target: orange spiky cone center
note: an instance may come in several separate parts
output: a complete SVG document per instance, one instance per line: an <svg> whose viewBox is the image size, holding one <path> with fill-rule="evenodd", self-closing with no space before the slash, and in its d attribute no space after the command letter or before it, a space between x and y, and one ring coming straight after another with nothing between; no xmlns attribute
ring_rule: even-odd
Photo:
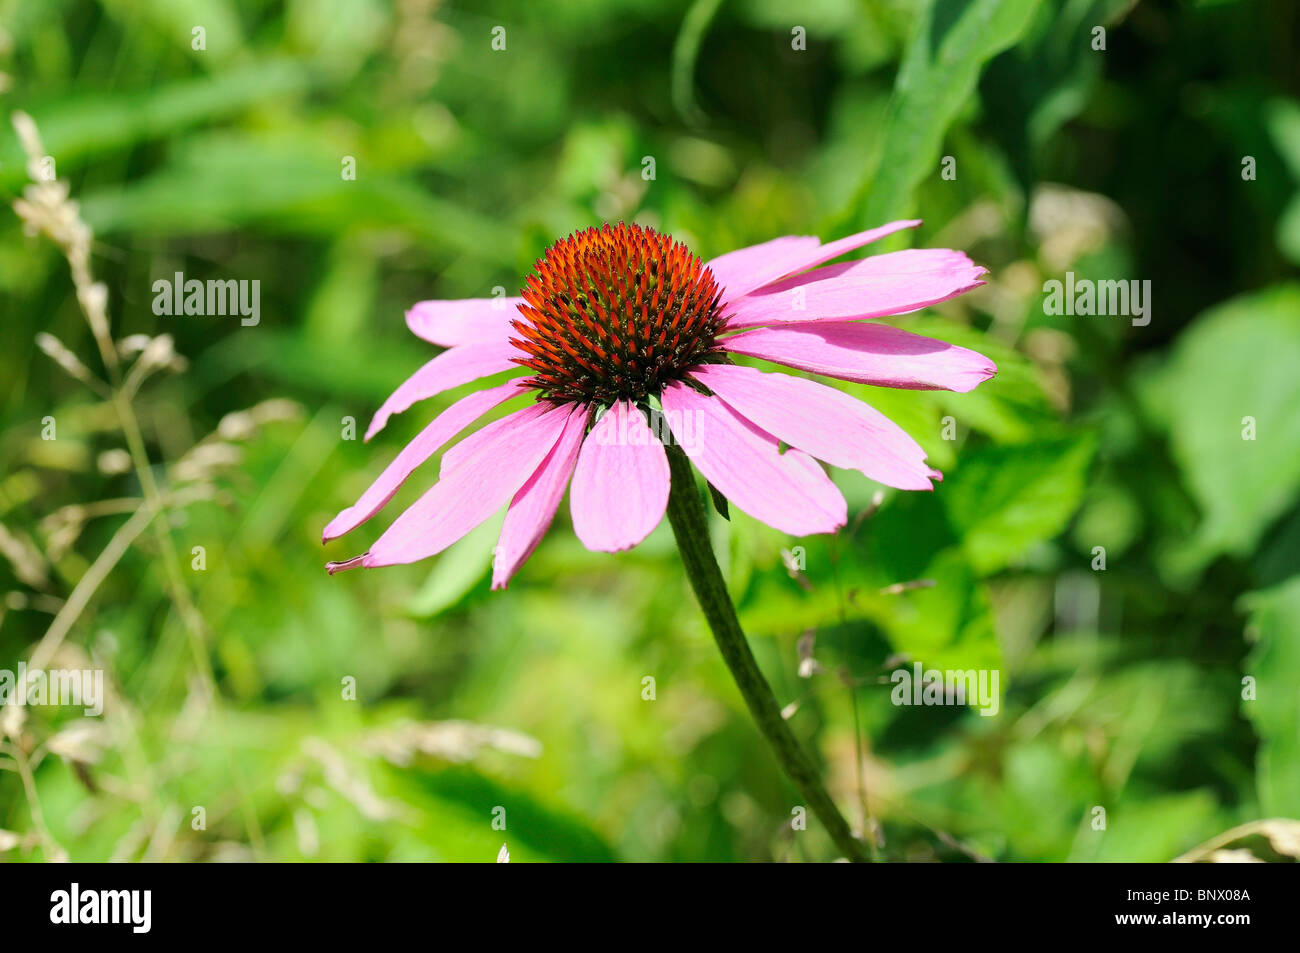
<svg viewBox="0 0 1300 953"><path fill-rule="evenodd" d="M519 318L511 322L519 336L511 341L528 356L516 360L536 373L526 382L541 391L544 400L609 404L621 399L641 402L698 365L722 357L715 340L725 325L720 306L721 290L708 268L681 242L634 223L581 230L551 246L527 278Z"/></svg>

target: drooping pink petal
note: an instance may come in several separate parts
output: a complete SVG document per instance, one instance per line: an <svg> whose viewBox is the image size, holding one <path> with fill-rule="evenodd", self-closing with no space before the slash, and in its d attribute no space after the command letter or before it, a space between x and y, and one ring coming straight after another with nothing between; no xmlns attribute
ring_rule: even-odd
<svg viewBox="0 0 1300 953"><path fill-rule="evenodd" d="M593 428L582 445L574 472L570 494L571 512L575 533L584 546L593 551L616 552L636 546L658 525L666 510L670 485L669 466L663 445L650 429L640 411L627 401L617 401Z"/></svg>
<svg viewBox="0 0 1300 953"><path fill-rule="evenodd" d="M374 416L365 435L367 441L382 429L390 417L407 409L416 402L469 382L504 371L519 368L511 359L523 355L505 338L498 340L476 341L454 347L433 358L400 385L384 402Z"/></svg>
<svg viewBox="0 0 1300 953"><path fill-rule="evenodd" d="M523 298L489 298L422 301L415 304L406 313L407 326L416 336L435 344L447 347L483 340L503 339L510 333L510 321L518 316L518 305L523 304Z"/></svg>
<svg viewBox="0 0 1300 953"><path fill-rule="evenodd" d="M488 410L523 392L518 380L486 390L474 392L458 400L440 414L400 451L397 456L353 505L343 510L324 528L323 541L328 541L349 532L369 519L385 506L414 470L435 453L450 439Z"/></svg>
<svg viewBox="0 0 1300 953"><path fill-rule="evenodd" d="M905 389L944 389L964 393L996 374L996 364L978 352L889 326L875 323L822 321L795 326L766 327L747 331L720 340L720 345L730 352L760 358L799 369L851 381Z"/></svg>
<svg viewBox="0 0 1300 953"><path fill-rule="evenodd" d="M753 368L730 365L705 365L692 370L692 376L711 390L737 414L782 441L832 465L861 472L880 483L902 489L931 490L930 476L935 472L925 463L925 451L901 428L878 411L856 398L817 382L780 373L766 373Z"/></svg>
<svg viewBox="0 0 1300 953"><path fill-rule="evenodd" d="M462 450L455 466L449 468L444 461L440 480L391 525L359 562L367 568L414 562L443 551L499 510L531 476L557 442L574 408L568 406L558 407L539 402L496 421L465 438L455 449ZM357 561L351 560L337 568L351 568Z"/></svg>
<svg viewBox="0 0 1300 953"><path fill-rule="evenodd" d="M784 532L796 536L835 532L847 522L847 504L842 494L813 458L795 448L781 454L775 437L738 414L718 397L708 397L679 382L662 389L661 402L670 420L690 417L693 421L694 439L682 442L682 448L702 473L735 507Z"/></svg>
<svg viewBox="0 0 1300 953"><path fill-rule="evenodd" d="M787 236L724 254L707 263L723 290L722 299L725 304L769 283L826 262L902 229L919 226L919 219L895 222L824 244L813 236Z"/></svg>
<svg viewBox="0 0 1300 953"><path fill-rule="evenodd" d="M570 416L560 437L541 465L515 495L508 510L499 538L493 564L492 589L504 589L516 571L530 557L549 527L573 472L586 427L587 413L579 409Z"/></svg>
<svg viewBox="0 0 1300 953"><path fill-rule="evenodd" d="M927 269L891 272L882 267L871 269L863 265L876 259L830 266L790 277L731 302L728 328L761 325L816 322L848 318L865 319L906 313L947 300L983 284L982 277L988 270L960 256L962 260L948 259L943 265ZM904 263L916 265L916 258Z"/></svg>

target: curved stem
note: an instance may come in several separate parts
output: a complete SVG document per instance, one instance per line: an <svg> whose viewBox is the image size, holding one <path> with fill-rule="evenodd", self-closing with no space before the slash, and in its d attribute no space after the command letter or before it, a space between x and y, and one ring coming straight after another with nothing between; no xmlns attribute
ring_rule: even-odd
<svg viewBox="0 0 1300 953"><path fill-rule="evenodd" d="M708 535L706 512L688 460L678 445L666 447L672 475L668 514L690 583L718 646L757 725L784 770L845 856L853 862L869 861L863 842L855 837L822 782L817 769L786 723L769 685L758 666L742 630L715 557Z"/></svg>

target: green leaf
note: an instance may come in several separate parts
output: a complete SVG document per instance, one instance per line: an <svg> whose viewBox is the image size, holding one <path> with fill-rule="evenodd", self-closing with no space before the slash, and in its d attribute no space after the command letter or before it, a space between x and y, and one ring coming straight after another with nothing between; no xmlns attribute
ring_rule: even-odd
<svg viewBox="0 0 1300 953"><path fill-rule="evenodd" d="M612 848L597 831L552 805L468 768L450 768L437 771L391 771L391 786L406 801L429 806L419 814L418 829L421 838L434 845L446 844L447 834L443 829L443 817L460 819L475 830L460 836L472 837L474 854L464 849L468 845L453 841L456 850L451 857L476 856L486 861L494 860L501 843L507 843L513 861L608 862L617 859ZM504 831L496 829L491 821L506 807L508 824Z"/></svg>
<svg viewBox="0 0 1300 953"><path fill-rule="evenodd" d="M1108 813L1106 830L1099 833L1099 843L1094 854L1083 859L1096 862L1154 863L1168 861L1188 850L1213 832L1216 825L1222 822L1216 813L1215 801L1210 791L1193 791L1183 794L1175 794L1127 804ZM1087 845L1088 841L1081 837L1075 842Z"/></svg>
<svg viewBox="0 0 1300 953"><path fill-rule="evenodd" d="M709 481L708 486L709 492L714 508L721 517L726 520L730 519L727 498Z"/></svg>
<svg viewBox="0 0 1300 953"><path fill-rule="evenodd" d="M408 605L408 611L417 618L427 618L435 616L463 599L488 572L504 516L491 519L476 528L438 557L425 583Z"/></svg>
<svg viewBox="0 0 1300 953"><path fill-rule="evenodd" d="M880 623L894 649L932 668L965 670L969 669L1002 670L1002 657L986 592L960 553L950 550L936 558L925 572L925 586L897 594L881 593L878 599Z"/></svg>
<svg viewBox="0 0 1300 953"><path fill-rule="evenodd" d="M87 194L82 201L84 217L97 233L143 232L154 235L184 235L259 226L269 231L310 230L333 236L342 228L394 227L437 248L471 255L502 265L512 260L515 237L510 228L392 175L360 175L355 181L342 179L337 151L326 138L306 139L301 135L216 132L192 136L172 145L170 162L156 173L125 185Z"/></svg>
<svg viewBox="0 0 1300 953"><path fill-rule="evenodd" d="M809 537L798 541L804 552L804 587L781 568L759 574L740 608L742 625L749 634L770 634L869 621L879 628L892 650L931 667L945 669L1002 669L1001 655L986 590L962 553L940 506L932 494L898 493L853 536ZM748 522L739 516L733 524Z"/></svg>
<svg viewBox="0 0 1300 953"><path fill-rule="evenodd" d="M212 77L182 80L128 93L90 95L32 110L46 148L55 158L60 177L90 158L131 146L142 140L166 137L187 128L235 116L257 103L282 100L310 88L311 80L306 65L283 59L270 59ZM10 185L27 180L22 153L7 123L0 125L0 183Z"/></svg>
<svg viewBox="0 0 1300 953"><path fill-rule="evenodd" d="M1293 178L1300 182L1300 106L1290 100L1281 99L1270 102L1266 114L1266 121L1270 136ZM1294 263L1300 264L1300 192L1289 201L1277 224L1278 245L1283 254Z"/></svg>
<svg viewBox="0 0 1300 953"><path fill-rule="evenodd" d="M1253 723L1261 741L1256 760L1256 771L1259 801L1263 816L1300 817L1300 575L1273 589L1249 594L1241 598L1242 605L1249 613L1250 631L1257 640L1256 646L1247 659L1245 672L1256 679L1256 698L1243 701L1244 713Z"/></svg>
<svg viewBox="0 0 1300 953"><path fill-rule="evenodd" d="M103 5L108 13L117 17L126 26L137 29L144 26L182 46L194 58L204 57L220 61L245 55L248 48L234 3L223 0L105 0ZM194 30L200 26L204 29L202 50L193 50Z"/></svg>
<svg viewBox="0 0 1300 953"><path fill-rule="evenodd" d="M1063 529L1082 501L1088 468L1095 449L1095 440L1085 436L1015 445L989 446L964 454L937 494L974 569L985 574L995 572Z"/></svg>
<svg viewBox="0 0 1300 953"><path fill-rule="evenodd" d="M1300 482L1300 382L1300 284L1283 284L1236 298L1207 311L1176 341L1171 358L1146 384L1142 394L1152 415L1168 428L1171 451L1204 518L1190 543L1174 557L1182 570L1197 569L1220 553L1246 556L1256 547L1266 529L1294 503Z"/></svg>
<svg viewBox="0 0 1300 953"><path fill-rule="evenodd" d="M1012 45L1024 34L1038 6L1038 0L975 0L966 4L950 0L928 0L919 16L916 30L896 80L894 100L886 119L880 158L868 183L869 193L858 220L878 224L904 216L910 208L913 189L936 170L945 132L962 108L969 103L984 63Z"/></svg>
<svg viewBox="0 0 1300 953"><path fill-rule="evenodd" d="M694 97L694 72L700 49L709 26L721 4L721 0L695 0L684 18L675 42L672 57L671 89L674 107L682 118L690 124L697 124L704 119Z"/></svg>

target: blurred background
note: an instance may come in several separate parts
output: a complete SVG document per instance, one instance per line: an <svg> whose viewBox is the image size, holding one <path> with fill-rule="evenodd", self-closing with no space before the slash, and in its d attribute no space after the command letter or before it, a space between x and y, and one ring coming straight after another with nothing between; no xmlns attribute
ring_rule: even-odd
<svg viewBox="0 0 1300 953"><path fill-rule="evenodd" d="M884 493L856 472L833 474L850 501L850 528L835 538L790 539L735 512L714 538L756 654L850 820L885 859L1061 861L1279 858L1300 853L1294 828L1252 821L1300 816L1300 168L1300 12L1292 2L1048 0L566 0L468 3L433 0L0 0L0 669L24 662L105 671L106 711L11 705L0 719L0 860L477 860L656 860L825 860L836 854L815 819L791 826L797 798L753 727L685 584L667 524L629 554L587 554L561 516L506 593L487 591L495 523L425 564L328 577L324 561L357 555L433 478L427 465L374 522L322 550L320 530L457 391L415 406L367 446L357 438L386 394L435 352L404 329L403 311L416 300L514 293L546 245L577 228L627 218L671 232L704 257L787 233L836 236L911 215L926 224L867 250L954 246L991 268L986 288L893 323L988 353L1001 371L970 395L840 385L901 422L947 476L934 494ZM891 705L888 675L905 657L932 668L998 669L1001 711ZM1151 320L1045 314L1044 281L1075 277L1151 281ZM260 281L260 318L154 314L154 281L185 278ZM56 179L36 187L11 114L30 114ZM69 272L87 249L92 277Z"/></svg>

